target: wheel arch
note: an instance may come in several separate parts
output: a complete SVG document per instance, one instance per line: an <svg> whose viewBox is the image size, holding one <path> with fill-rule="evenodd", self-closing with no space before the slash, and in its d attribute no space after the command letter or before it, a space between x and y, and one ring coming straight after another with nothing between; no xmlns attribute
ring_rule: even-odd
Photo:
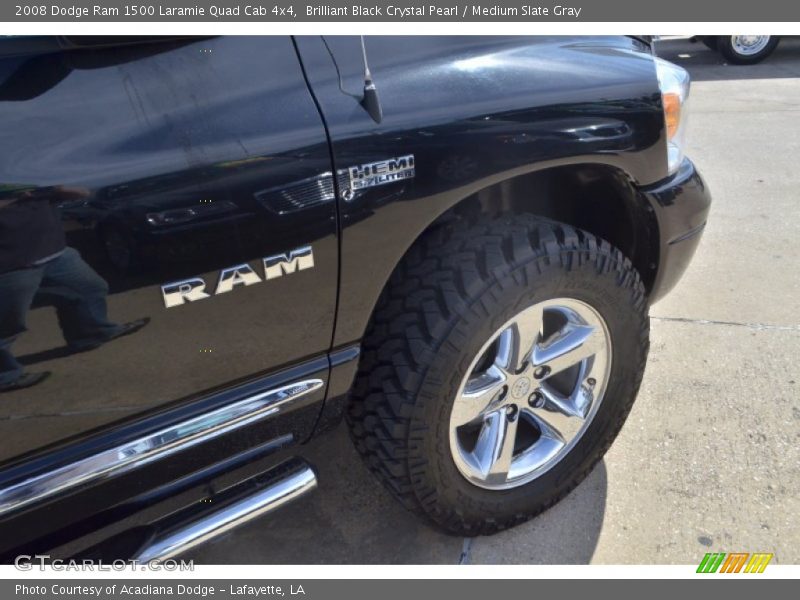
<svg viewBox="0 0 800 600"><path fill-rule="evenodd" d="M638 191L633 178L620 167L604 162L586 160L518 171L480 187L467 188L463 195L442 204L440 210L431 211L399 251L391 268L382 279L378 293L359 299L357 310L346 310L350 317L348 326L337 325L334 337L336 347L359 342L368 331L384 291L404 260L425 237L439 228L451 226L456 220L477 218L483 215L529 214L563 223L586 231L613 244L630 260L640 276L648 295L657 279L660 251L658 222L653 208L645 197Z"/></svg>
<svg viewBox="0 0 800 600"><path fill-rule="evenodd" d="M494 216L510 213L515 214L526 213L564 223L586 231L606 240L621 250L633 263L649 292L655 279L659 251L657 222L650 203L638 193L632 180L622 169L602 163L582 163L547 168L512 177L486 187L464 198L452 206L428 226L417 239L424 235L432 228L440 226L455 215L486 214Z"/></svg>
<svg viewBox="0 0 800 600"><path fill-rule="evenodd" d="M648 292L655 281L659 256L658 225L651 205L637 190L631 178L620 168L603 163L583 162L545 168L518 174L490 184L461 198L432 219L412 240L397 262L395 269L418 242L436 228L445 227L455 219L473 219L483 215L500 216L504 214L530 214L577 227L604 239L621 250L639 272Z"/></svg>

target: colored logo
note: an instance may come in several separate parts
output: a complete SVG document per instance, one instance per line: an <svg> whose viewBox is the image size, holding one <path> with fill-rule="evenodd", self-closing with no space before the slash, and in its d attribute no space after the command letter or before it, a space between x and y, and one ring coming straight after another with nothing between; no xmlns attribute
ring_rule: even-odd
<svg viewBox="0 0 800 600"><path fill-rule="evenodd" d="M700 563L697 569L696 573L763 573L769 563L775 554L771 553L707 553Z"/></svg>

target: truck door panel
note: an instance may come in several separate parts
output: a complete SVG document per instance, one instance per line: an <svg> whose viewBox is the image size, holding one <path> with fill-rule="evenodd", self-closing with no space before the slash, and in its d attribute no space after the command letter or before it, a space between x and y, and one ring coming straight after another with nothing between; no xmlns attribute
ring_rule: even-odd
<svg viewBox="0 0 800 600"><path fill-rule="evenodd" d="M39 288L29 310L24 310L24 331L5 331L12 355L31 373L49 371L50 377L33 387L0 393L0 476L50 452L41 448L53 443L52 451L69 453L64 438L78 443L93 428L105 428L129 416L164 410L311 360L326 355L331 343L337 280L337 240L331 163L323 124L307 87L290 37L237 37L165 40L121 46L110 43L82 49L79 42L59 51L18 56L0 55L0 137L5 150L0 157L0 235L31 225L30 244L40 243L36 233L47 230L40 220L49 207L56 212L68 252L77 252L79 270L93 281L113 324L150 319L141 330L81 353L67 346L59 304ZM308 436L320 410L316 401L291 423L290 432L298 442ZM201 279L204 286L190 298L178 293L168 308L162 286ZM0 238L0 263L16 266L13 256L37 251ZM0 268L0 294L12 299L17 274L4 279ZM29 223L2 214L29 209L41 215ZM82 284L59 281L80 297ZM273 277L268 277L265 259L271 259ZM311 398L321 401L324 389Z"/></svg>

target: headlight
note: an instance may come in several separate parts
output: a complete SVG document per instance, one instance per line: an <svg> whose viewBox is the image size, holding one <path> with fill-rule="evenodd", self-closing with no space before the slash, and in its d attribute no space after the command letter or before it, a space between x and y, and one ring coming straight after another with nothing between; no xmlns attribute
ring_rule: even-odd
<svg viewBox="0 0 800 600"><path fill-rule="evenodd" d="M667 139L668 171L670 175L677 170L683 158L687 120L687 105L690 88L690 76L686 70L674 64L659 58L655 58L658 81L661 90Z"/></svg>

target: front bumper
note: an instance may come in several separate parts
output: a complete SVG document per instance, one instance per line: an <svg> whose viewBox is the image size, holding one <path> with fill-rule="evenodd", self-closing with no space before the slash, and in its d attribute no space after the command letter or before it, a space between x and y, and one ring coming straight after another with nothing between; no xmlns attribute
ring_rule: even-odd
<svg viewBox="0 0 800 600"><path fill-rule="evenodd" d="M650 291L650 304L654 303L665 295L676 285L692 258L698 245L707 220L711 202L711 196L708 188L690 160L684 159L677 172L665 180L653 185L640 189L640 193L645 197L656 217L659 235L658 262L657 272Z"/></svg>

